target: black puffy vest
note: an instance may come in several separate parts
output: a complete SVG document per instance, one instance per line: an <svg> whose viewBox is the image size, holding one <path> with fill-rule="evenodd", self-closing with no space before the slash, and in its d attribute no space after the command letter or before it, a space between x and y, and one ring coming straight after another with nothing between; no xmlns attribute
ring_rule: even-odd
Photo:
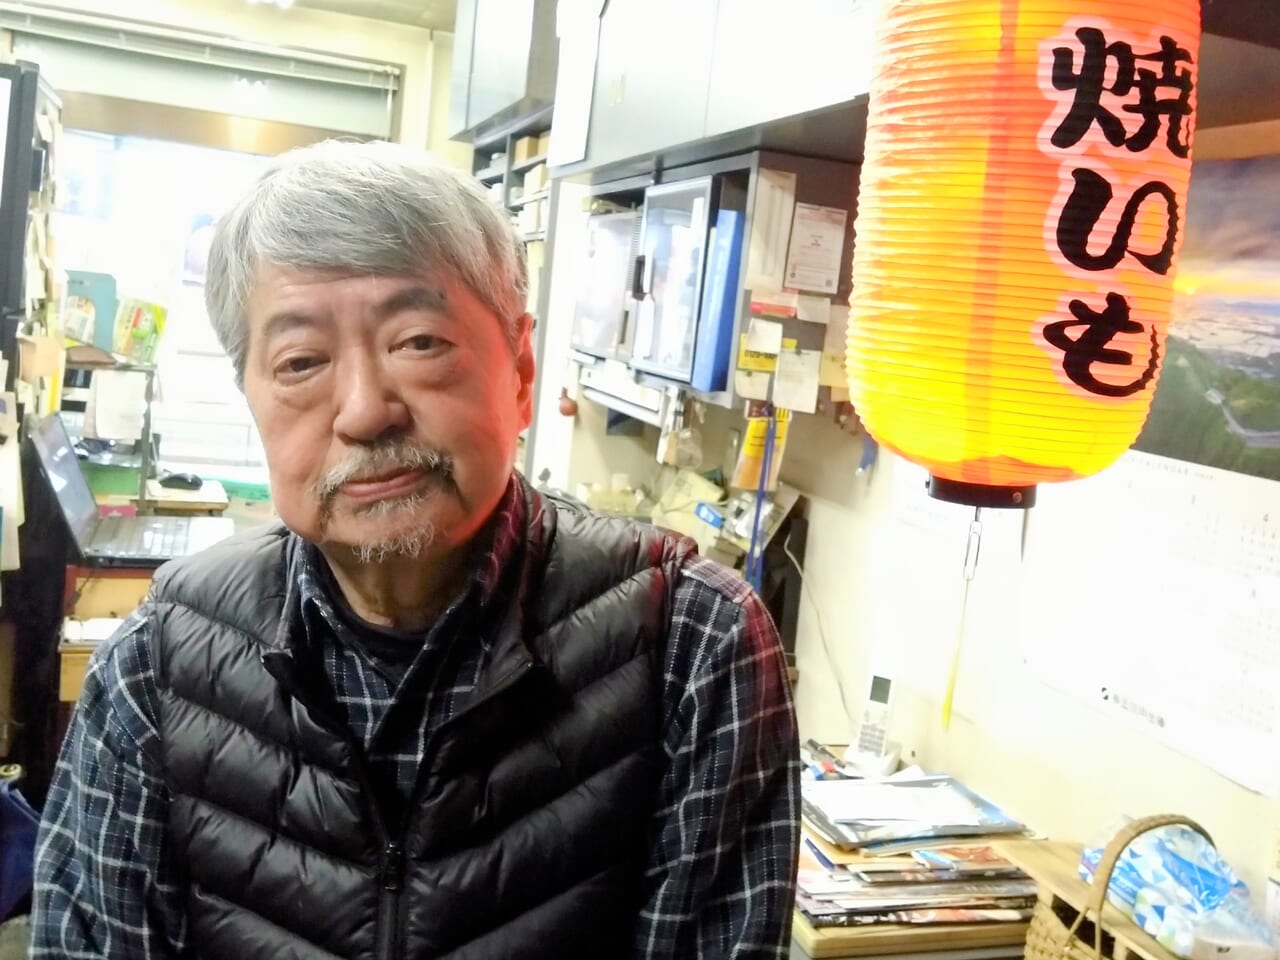
<svg viewBox="0 0 1280 960"><path fill-rule="evenodd" d="M228 542L162 569L154 582L156 665L173 854L186 874L190 944L203 958L529 958L624 957L647 891L643 875L662 756L661 668L676 575L693 547L658 531L596 517L528 492L527 540L496 594L499 611L483 626L494 638L493 656L471 702L432 736L403 827L384 822L353 737L335 717L321 668L297 650L299 605L286 602L287 570L298 541L282 529Z"/></svg>

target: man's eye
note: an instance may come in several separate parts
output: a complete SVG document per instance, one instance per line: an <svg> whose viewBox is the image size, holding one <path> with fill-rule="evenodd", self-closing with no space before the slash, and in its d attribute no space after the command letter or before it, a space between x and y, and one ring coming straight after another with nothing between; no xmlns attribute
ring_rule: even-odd
<svg viewBox="0 0 1280 960"><path fill-rule="evenodd" d="M277 374L288 376L298 376L310 372L324 362L322 358L315 356L298 356L287 359L277 367Z"/></svg>
<svg viewBox="0 0 1280 960"><path fill-rule="evenodd" d="M444 341L437 337L430 335L418 335L402 340L396 349L426 352L439 348L444 345Z"/></svg>

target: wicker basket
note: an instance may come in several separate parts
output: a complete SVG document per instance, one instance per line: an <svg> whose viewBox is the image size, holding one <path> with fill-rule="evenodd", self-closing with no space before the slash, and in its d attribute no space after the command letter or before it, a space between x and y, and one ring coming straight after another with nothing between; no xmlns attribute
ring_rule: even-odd
<svg viewBox="0 0 1280 960"><path fill-rule="evenodd" d="M1135 820L1118 833L1104 850L1085 903L1071 904L1042 884L1027 936L1025 960L1151 960L1150 956L1134 951L1130 938L1117 938L1103 921L1103 908L1110 879L1121 854L1138 836L1157 828L1170 825L1186 825L1212 840L1206 831L1192 819L1176 815L1158 815Z"/></svg>

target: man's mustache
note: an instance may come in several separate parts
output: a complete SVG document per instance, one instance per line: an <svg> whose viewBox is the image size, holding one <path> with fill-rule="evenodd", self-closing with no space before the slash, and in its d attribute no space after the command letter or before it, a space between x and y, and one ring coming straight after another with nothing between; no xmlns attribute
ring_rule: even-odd
<svg viewBox="0 0 1280 960"><path fill-rule="evenodd" d="M315 490L321 502L326 503L333 499L344 485L350 482L374 479L398 473L420 471L434 476L441 481L452 481L455 461L447 453L401 438L354 449L338 464L328 470L316 483Z"/></svg>

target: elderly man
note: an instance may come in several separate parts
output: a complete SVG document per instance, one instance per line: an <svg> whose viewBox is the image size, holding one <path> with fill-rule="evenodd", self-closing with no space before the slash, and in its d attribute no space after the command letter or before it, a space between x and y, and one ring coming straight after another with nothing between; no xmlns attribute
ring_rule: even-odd
<svg viewBox="0 0 1280 960"><path fill-rule="evenodd" d="M96 654L58 765L39 845L32 956L131 958L771 958L785 956L797 843L798 773L793 712L776 632L759 599L741 582L663 531L603 518L534 492L511 470L519 432L531 421L534 375L523 252L510 224L472 179L397 146L330 143L281 156L217 227L206 278L209 315L233 363L262 436L281 525L162 568L147 601Z"/></svg>

